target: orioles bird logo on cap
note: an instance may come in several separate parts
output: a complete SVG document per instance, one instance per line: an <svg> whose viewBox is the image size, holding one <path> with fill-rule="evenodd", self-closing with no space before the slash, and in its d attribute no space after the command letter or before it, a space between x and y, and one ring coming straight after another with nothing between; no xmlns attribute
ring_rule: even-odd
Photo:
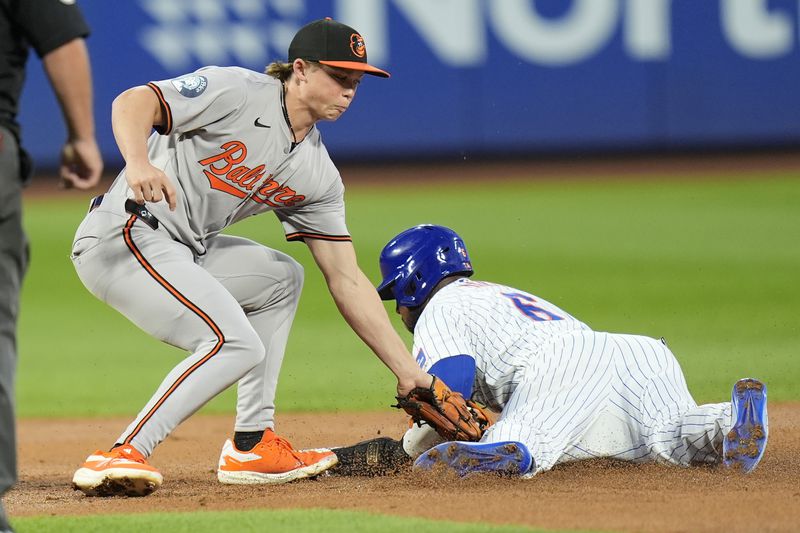
<svg viewBox="0 0 800 533"><path fill-rule="evenodd" d="M352 33L350 41L350 48L354 55L361 58L365 57L366 53L365 43L362 37L356 33Z"/></svg>

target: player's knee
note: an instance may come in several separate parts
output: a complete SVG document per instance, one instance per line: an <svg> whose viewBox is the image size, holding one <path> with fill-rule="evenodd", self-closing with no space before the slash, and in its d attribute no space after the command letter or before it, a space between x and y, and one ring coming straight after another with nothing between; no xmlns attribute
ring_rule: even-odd
<svg viewBox="0 0 800 533"><path fill-rule="evenodd" d="M284 275L280 285L280 289L277 293L280 299L286 302L291 302L295 307L299 301L303 286L304 280L304 267L294 259L287 255L281 259L284 266Z"/></svg>
<svg viewBox="0 0 800 533"><path fill-rule="evenodd" d="M248 370L256 366L263 361L266 355L266 349L260 338L254 330L249 330L231 338L228 342L229 348L234 350L238 353L237 360Z"/></svg>
<svg viewBox="0 0 800 533"><path fill-rule="evenodd" d="M302 265L287 255L279 254L272 262L264 274L255 278L256 283L252 284L246 297L238 299L243 309L248 314L270 309L295 309L299 301L304 279L304 269Z"/></svg>
<svg viewBox="0 0 800 533"><path fill-rule="evenodd" d="M289 293L294 294L298 300L303 287L304 279L304 267L294 259L287 256L287 270L289 274L287 281L287 288Z"/></svg>
<svg viewBox="0 0 800 533"><path fill-rule="evenodd" d="M248 345L247 353L250 355L249 359L253 366L255 366L262 362L266 356L266 349L262 341L256 336Z"/></svg>

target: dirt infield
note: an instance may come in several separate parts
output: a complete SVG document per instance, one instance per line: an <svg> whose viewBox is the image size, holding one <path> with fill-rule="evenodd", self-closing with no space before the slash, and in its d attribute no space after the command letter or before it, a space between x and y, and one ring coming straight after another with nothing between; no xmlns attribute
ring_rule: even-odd
<svg viewBox="0 0 800 533"><path fill-rule="evenodd" d="M6 506L11 516L243 509L323 508L360 510L406 516L567 529L575 528L622 531L798 531L800 522L800 403L770 405L771 434L767 454L756 472L747 476L717 468L685 469L661 465L637 465L603 460L562 465L529 481L479 476L460 480L442 473L427 474L412 472L381 478L357 478L323 477L276 486L223 486L216 481L215 468L222 443L231 429L232 416L196 416L186 422L156 450L151 462L163 472L166 481L160 490L145 498L88 498L70 488L72 471L94 448L106 446L130 421L119 419L65 420L24 420L19 423L20 482L6 497ZM399 411L361 414L286 414L278 418L280 433L298 447L343 445L378 436L400 437L406 424ZM446 506L416 510L408 508L408 502L449 502Z"/></svg>
<svg viewBox="0 0 800 533"><path fill-rule="evenodd" d="M3 499L10 517L203 510L317 508L360 510L395 515L561 529L588 529L610 531L687 532L712 531L800 531L800 403L770 404L771 439L764 461L753 474L746 476L719 468L684 469L661 465L637 465L608 461L592 461L562 465L529 481L479 476L461 480L440 473L426 474L409 472L384 478L344 478L327 476L276 486L222 486L216 481L215 470L221 445L231 432L233 416L195 416L182 425L158 448L150 461L164 473L165 486L147 498L87 498L70 488L71 475L87 454L99 447L106 448L127 425L130 419L22 420L18 423L20 483ZM785 170L795 172L800 168L800 153L796 152L743 154L739 156L632 157L624 160L580 157L501 164L466 160L453 165L364 165L341 168L347 185L367 186L439 180L530 179L531 175L543 179L616 177L621 179L666 176L681 179L707 178L719 174ZM278 414L278 432L298 447L346 445L378 436L400 437L406 424L401 413L388 410L378 413ZM58 191L52 178L35 180L25 196L69 195L86 198L107 187L107 183L94 192ZM422 502L430 507L411 510L408 502Z"/></svg>

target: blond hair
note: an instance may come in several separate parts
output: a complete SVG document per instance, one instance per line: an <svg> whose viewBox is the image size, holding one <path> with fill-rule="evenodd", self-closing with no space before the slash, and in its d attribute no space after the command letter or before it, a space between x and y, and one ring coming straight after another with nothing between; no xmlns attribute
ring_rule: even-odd
<svg viewBox="0 0 800 533"><path fill-rule="evenodd" d="M280 62L276 61L268 65L265 70L265 73L283 82L285 82L292 75L293 71L293 65L290 63Z"/></svg>
<svg viewBox="0 0 800 533"><path fill-rule="evenodd" d="M289 63L277 61L268 65L265 70L265 73L285 83L290 78L293 73L293 63ZM316 61L303 60L306 65L311 69L320 68Z"/></svg>
<svg viewBox="0 0 800 533"><path fill-rule="evenodd" d="M283 63L279 61L274 62L269 64L264 71L267 74L282 81L287 81L294 71L291 63Z"/></svg>

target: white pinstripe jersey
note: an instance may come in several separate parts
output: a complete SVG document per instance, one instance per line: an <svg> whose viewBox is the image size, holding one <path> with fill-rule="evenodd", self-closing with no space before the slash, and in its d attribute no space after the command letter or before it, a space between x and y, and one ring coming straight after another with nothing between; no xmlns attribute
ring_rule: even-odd
<svg viewBox="0 0 800 533"><path fill-rule="evenodd" d="M415 326L413 353L422 369L428 371L438 360L457 355L469 355L475 359L476 369L472 398L496 410L501 410L521 379L521 374L540 350L554 339L570 331L589 330L588 326L551 303L528 293L506 286L463 278L444 287L431 298Z"/></svg>
<svg viewBox="0 0 800 533"><path fill-rule="evenodd" d="M472 398L502 413L497 422L488 428L481 441L485 442L521 441L533 455L535 466L525 477L548 470L558 463L594 457L610 457L634 461L658 460L683 465L718 462L723 438L732 425L730 402L698 406L689 392L678 361L663 342L646 336L597 332L549 302L511 287L462 279L444 287L432 297L416 325L413 350L422 369L429 370L441 359L462 355L474 357L476 367ZM411 453L421 453L423 447L436 445L430 434L411 428L404 437L404 447Z"/></svg>

